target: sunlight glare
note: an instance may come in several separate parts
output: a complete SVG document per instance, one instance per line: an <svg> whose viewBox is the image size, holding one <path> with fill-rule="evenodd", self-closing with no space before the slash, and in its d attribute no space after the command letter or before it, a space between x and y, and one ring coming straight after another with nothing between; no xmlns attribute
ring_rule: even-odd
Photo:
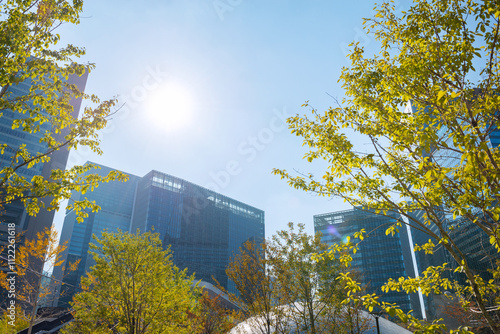
<svg viewBox="0 0 500 334"><path fill-rule="evenodd" d="M193 105L193 100L187 89L181 85L174 83L167 83L154 90L148 97L145 104L146 112L153 125L163 130L167 131L182 130L191 123L192 119Z"/></svg>

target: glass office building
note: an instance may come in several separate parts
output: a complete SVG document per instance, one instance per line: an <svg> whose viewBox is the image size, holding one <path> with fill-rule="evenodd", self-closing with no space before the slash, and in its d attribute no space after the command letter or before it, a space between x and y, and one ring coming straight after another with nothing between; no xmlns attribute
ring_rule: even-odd
<svg viewBox="0 0 500 334"><path fill-rule="evenodd" d="M444 227L450 228L450 235L457 246L466 255L469 265L475 274L479 274L486 280L493 278L487 269L494 268L496 259L499 259L500 255L489 242L489 238L486 233L469 219L464 217L454 217L452 213L443 206L442 222ZM439 266L446 262L451 264L457 267L457 263L443 247L437 249L434 255L416 254L418 268L420 273L430 266ZM451 150L442 153L439 149L431 148L429 155L433 162L444 167L455 167L459 165L462 159L461 149ZM497 149L500 145L500 131L496 126L492 126L490 130L487 134L487 144L490 148ZM436 132L439 138L444 138L449 148L456 148L450 136L451 130L445 126L441 126ZM421 245L429 240L429 236L412 228L413 240L415 244ZM491 223L490 219L485 217L479 208L476 208L474 217L481 221ZM423 212L416 212L412 214L420 221L425 222ZM416 113L416 107L410 102L407 107L407 112ZM441 234L435 225L431 224L429 228L438 235ZM459 275L456 278L464 280L466 278ZM481 93L477 89L476 94Z"/></svg>
<svg viewBox="0 0 500 334"><path fill-rule="evenodd" d="M40 141L46 131L51 130L51 123L45 123L40 125L40 131L32 133L26 132L19 128L12 129L13 120L22 118L22 115L9 109L2 109L0 120L0 143L9 145L0 156L0 167L10 166L14 153L20 146L25 144L27 149L30 154L45 153L48 147L46 143ZM29 216L24 209L24 205L19 201L4 205L0 213L0 244L6 241L7 223L14 223L18 230L18 234L24 231L23 238L31 239L35 238L37 232L41 232L52 225L54 211L49 212L45 210L41 209L36 217ZM63 148L50 154L51 159L49 162L36 164L32 168L22 167L16 173L30 181L34 175L41 175L48 178L53 169L65 169L69 153L67 149ZM7 91L7 99L13 99L28 94L32 85L31 81L28 79L18 84L10 86ZM70 84L75 84L80 91L84 91L87 79L88 72L81 76L75 75L71 75L67 81ZM70 100L75 117L78 116L82 98ZM68 130L53 135L56 140L62 141Z"/></svg>
<svg viewBox="0 0 500 334"><path fill-rule="evenodd" d="M25 117L21 114L6 108L0 110L0 144L9 145L0 156L0 168L10 166L15 153L21 145L26 145L25 147L31 155L47 152L48 147L46 143L40 141L46 131L51 130L51 123L40 124L40 131L32 133L26 132L19 128L12 129L13 120ZM32 240L36 238L37 234L52 226L55 212L41 209L36 216L29 216L26 211L21 201L15 201L0 208L0 248L8 242L8 224L14 224L16 228L16 234L20 244L27 240ZM19 168L16 173L30 181L36 174L48 179L53 169L65 170L70 150L63 148L50 154L51 161L36 164L30 168L26 166ZM14 99L28 94L32 86L32 82L28 79L15 85L9 86L3 99ZM81 75L70 75L66 82L76 85L80 91L84 91L86 84L88 73ZM78 118L82 98L70 100L74 116ZM53 135L56 140L62 141L69 130L65 129L61 133ZM0 295L0 305L8 300L2 296L6 290L1 290ZM29 274L26 280L30 281L36 279L35 275ZM43 272L41 263L37 268L31 268L38 272ZM50 201L51 199L46 198L41 201Z"/></svg>
<svg viewBox="0 0 500 334"><path fill-rule="evenodd" d="M134 232L154 231L159 234L165 248L170 245L173 255L173 263L181 269L188 268L188 274L195 274L196 279L214 283L213 277L224 287L231 292L235 292L235 288L228 279L225 270L231 258L247 240L262 242L265 237L264 212L258 209L174 176L153 170L143 177L131 176L127 183L112 182L101 185L87 196L103 208L99 212L90 214L82 224L75 223L76 217L73 212L68 212L65 219L61 241L69 240L69 247L66 257L67 261L81 260L78 272L68 273L63 281L71 285L61 291L59 306L65 306L74 292L74 287L78 285L80 277L90 268L92 262L87 253L92 234L98 236L105 229L112 231L118 229ZM102 171L109 171L109 167L103 167Z"/></svg>
<svg viewBox="0 0 500 334"><path fill-rule="evenodd" d="M496 267L495 262L500 256L490 243L487 234L470 220L464 217L455 217L446 206L446 200L442 207L434 210L439 214L443 228L450 228L450 235L457 247L465 255L470 268L474 273L481 276L485 281L493 277L487 270ZM452 130L446 126L440 126L436 133L438 137L443 139L447 146L456 150L442 151L432 147L426 155L435 163L446 168L452 168L458 166L462 160L462 151L456 148L452 139ZM441 266L445 263L454 270L458 265L449 252L443 247L436 247L433 254L426 254L422 251L415 253L417 271L419 275L430 266ZM445 307L440 305L446 305L446 298L438 295L423 296L428 320L450 317L444 311ZM424 232L412 227L411 234L413 242L412 246L425 244L431 239L437 246L437 241ZM491 148L498 148L500 144L500 132L496 126L492 126L487 134L487 145ZM424 211L417 210L409 214L416 220L423 223L427 221ZM444 275L450 278L465 282L465 275L460 273L451 271L451 273ZM409 102L405 113L417 113L415 105ZM431 223L428 228L438 236L442 234L436 225ZM476 218L487 221L479 209L476 209ZM476 90L475 95L481 92Z"/></svg>
<svg viewBox="0 0 500 334"><path fill-rule="evenodd" d="M78 192L73 193L72 200L80 200L86 198L91 201L95 201L101 208L98 212L87 211L88 215L81 224L76 221L76 212L67 210L61 234L60 244L67 242L67 249L62 255L65 260L64 266L54 268L54 276L65 283L59 290L59 304L66 306L74 294L79 283L81 276L85 274L94 263L92 258L88 253L93 234L99 237L103 231L115 232L119 229L123 231L129 230L134 203L135 190L139 177L129 174L129 180L125 182L114 181L101 184L91 192L82 195ZM88 173L97 174L103 176L107 175L112 169L108 167L97 165L101 168L92 170ZM68 267L68 263L73 263L80 260L77 270L72 272L62 272L63 267Z"/></svg>
<svg viewBox="0 0 500 334"><path fill-rule="evenodd" d="M397 215L380 216L370 211L365 211L358 208L350 210L328 213L314 216L314 224L315 232L322 232L322 241L330 245L337 243L344 242L346 238L363 229L369 234L360 244L357 253L352 255L353 260L351 264L353 270L359 274L360 280L367 293L376 293L383 302L396 303L406 312L413 310L414 316L421 317L420 304L417 295L408 295L403 292L396 292L382 293L381 288L389 278L398 279L399 277L414 276L413 263L411 257L411 251L408 240L408 235L405 228L401 228L401 233L396 233L393 237L385 234L386 229L401 218Z"/></svg>
<svg viewBox="0 0 500 334"><path fill-rule="evenodd" d="M225 273L229 260L248 239L261 243L264 239L264 215L263 211L194 184L167 174L156 171L151 171L138 182L135 209L131 225L131 230L149 231L153 229L158 232L164 245L171 245L174 263L180 268L188 268L188 273L195 273L196 278L213 283L212 276L224 287L233 290Z"/></svg>

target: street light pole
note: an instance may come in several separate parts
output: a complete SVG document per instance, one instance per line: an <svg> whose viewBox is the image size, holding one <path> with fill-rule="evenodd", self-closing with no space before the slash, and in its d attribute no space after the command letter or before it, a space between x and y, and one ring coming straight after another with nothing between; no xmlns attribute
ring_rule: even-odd
<svg viewBox="0 0 500 334"><path fill-rule="evenodd" d="M379 316L380 317L382 312L370 312L370 316L371 315L375 318L377 330L377 334L380 334L379 320Z"/></svg>

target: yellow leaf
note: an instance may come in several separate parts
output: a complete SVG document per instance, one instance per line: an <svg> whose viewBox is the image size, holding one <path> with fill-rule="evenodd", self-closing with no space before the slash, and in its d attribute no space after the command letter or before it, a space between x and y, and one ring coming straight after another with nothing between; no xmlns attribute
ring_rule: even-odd
<svg viewBox="0 0 500 334"><path fill-rule="evenodd" d="M437 99L438 101L447 93L444 91L439 91L438 94Z"/></svg>

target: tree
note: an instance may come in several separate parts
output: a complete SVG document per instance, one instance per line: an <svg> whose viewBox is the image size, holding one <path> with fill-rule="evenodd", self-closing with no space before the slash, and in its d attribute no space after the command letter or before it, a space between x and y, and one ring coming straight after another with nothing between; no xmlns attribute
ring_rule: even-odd
<svg viewBox="0 0 500 334"><path fill-rule="evenodd" d="M306 333L341 333L345 332L360 333L367 329L366 321L357 316L360 310L351 305L343 306L342 302L346 295L344 287L338 279L341 269L339 261L334 258L324 257L313 259L312 255L327 251L328 246L321 242L321 235L310 236L305 233L303 224L299 224L296 231L293 223L289 223L289 230L280 231L268 241L259 247L252 243L247 242L225 271L240 293L240 297L232 296L241 306L253 330L262 333L294 333L297 329Z"/></svg>
<svg viewBox="0 0 500 334"><path fill-rule="evenodd" d="M405 217L405 223L429 235L429 243L416 246L416 250L432 253L437 247L444 247L456 263L456 271L464 273L467 282L463 285L443 274L451 269L447 264L427 268L420 277L388 282L387 289L402 289L409 293L419 289L425 294L454 290L467 308L469 296L473 298L478 311L494 333L500 333L500 326L492 311L498 310L499 304L488 296L497 294L500 288L497 284L483 280L472 271L467 257L450 235L454 219L459 217L475 225L488 236L491 244L500 252L499 207L500 191L500 151L490 140L500 126L499 26L500 13L497 1L447 0L416 1L409 10L398 15L392 3L384 3L378 7L374 18L365 19L364 28L380 42L381 52L373 57L366 57L363 48L355 43L349 57L353 65L343 69L340 80L345 90L345 99L323 113L313 109L313 117L295 116L288 119L292 133L302 137L311 151L304 156L308 161L325 160L330 164L320 181L312 175L293 175L284 170L274 170L294 187L322 195L339 197L355 206L374 210L380 214L395 212ZM362 300L368 308L379 306L424 332L445 328L437 324L425 324L390 305L378 302L375 296L367 296ZM350 128L371 144L371 151L357 147L344 132L343 128ZM350 244L332 248L332 252L357 248L354 238ZM357 285L346 276L344 281L355 290ZM423 220L416 219L412 212L424 212ZM400 226L388 227L387 233L394 233ZM412 111L403 111L405 104L411 102ZM362 232L356 236L362 239L367 234ZM493 274L499 277L498 266Z"/></svg>
<svg viewBox="0 0 500 334"><path fill-rule="evenodd" d="M195 312L197 288L193 285L193 277L186 277L186 270L180 271L172 262L172 255L169 249L163 250L158 234L146 233L138 234L125 233L120 231L116 233L103 233L101 239L94 237L96 244L91 244L92 254L96 264L82 280L82 292L74 296L72 304L75 321L66 329L66 333L122 333L135 334L158 333L190 333L193 327L189 315Z"/></svg>
<svg viewBox="0 0 500 334"><path fill-rule="evenodd" d="M53 277L48 276L43 272L38 272L39 268L43 268L51 273L54 268L62 265L61 255L67 247L65 243L61 245L58 244L58 234L54 227L50 229L46 229L44 233L39 232L36 239L27 241L19 247L16 253L16 281L20 289L17 289L15 298L20 301L22 306L27 312L24 317L27 321L28 334L31 334L32 328L35 322L38 318L37 311L41 301L57 297L54 295L55 287L61 282L56 282ZM9 292L10 284L9 275L0 270L0 286ZM70 272L77 269L78 262L70 263L66 270ZM40 284L45 276L50 280L49 284L45 285ZM2 263L7 262L2 259Z"/></svg>
<svg viewBox="0 0 500 334"><path fill-rule="evenodd" d="M25 319L24 314L20 307L16 306L13 310L5 310L0 318L0 332L7 334L16 334L20 331L28 327L29 325L29 320Z"/></svg>
<svg viewBox="0 0 500 334"><path fill-rule="evenodd" d="M207 290L203 290L198 300L198 309L194 315L199 326L196 333L203 334L224 334L229 332L234 327L235 323L240 316L239 312L226 307L221 300L220 295L212 297L208 294Z"/></svg>
<svg viewBox="0 0 500 334"><path fill-rule="evenodd" d="M58 209L61 201L70 198L72 191L86 192L97 186L99 182L115 179L125 180L126 176L118 172L114 172L105 177L94 175L81 176L87 171L93 168L93 165L75 166L67 170L54 168L43 176L38 172L31 178L24 172L28 169L41 170L44 164L48 163L57 151L85 146L94 152L101 154L98 132L105 127L112 108L116 103L115 99L101 102L97 96L83 93L74 84L70 84L66 81L70 75L82 75L90 72L94 68L94 64L78 64L77 59L85 54L85 49L69 45L60 49L54 49L60 37L54 30L60 25L66 23L78 24L83 2L79 0L72 1L58 0L0 1L1 20L0 25L0 108L2 123L21 133L26 133L31 138L38 138L44 149L33 149L27 141L17 146L4 142L0 143L0 153L8 163L1 163L0 168L0 209L6 204L19 200L23 203L29 215L35 216L42 207L51 210ZM69 203L69 209L74 208L80 216L86 216L84 208L99 209L97 205L87 200ZM95 107L87 106L79 117L73 112L72 99L86 99ZM14 90L25 91L25 94L15 94ZM22 85L29 85L29 90L22 89Z"/></svg>
<svg viewBox="0 0 500 334"><path fill-rule="evenodd" d="M230 298L242 311L246 318L252 318L252 325L255 330L262 334L285 333L286 322L282 311L279 307L279 296L274 284L278 283L272 279L271 269L266 256L267 245L264 243L257 245L250 241L246 241L240 250L239 254L235 255L231 260L226 270L227 277L234 283L239 295L229 294Z"/></svg>
<svg viewBox="0 0 500 334"><path fill-rule="evenodd" d="M97 96L82 93L77 86L67 81L70 76L81 76L88 73L94 68L94 64L79 64L77 59L85 54L85 49L69 45L55 49L60 37L55 31L58 26L65 23L78 24L83 1L48 0L0 1L0 115L1 131L17 137L16 143L3 135L0 144L0 212L9 204L18 203L31 216L35 216L42 210L57 210L64 199L70 199L72 191L87 192L97 187L99 183L117 179L125 182L127 175L114 171L105 176L84 174L92 169L93 165L77 166L64 170L64 166L57 166L55 155L66 156L70 149L85 146L100 155L98 132L104 128L117 100L100 101ZM99 206L85 199L70 203L68 209L74 209L81 221L87 214L87 210L98 210ZM74 111L73 102L79 99L85 100L89 104L78 116ZM16 240L9 235L9 252L22 243L22 236L18 235ZM3 213L0 222L8 224L8 233L20 232L16 222L5 222ZM37 285L30 288L28 283L22 287L30 290L17 293L27 296L38 290ZM27 272L25 278L31 275L31 282L39 280L40 267L33 273ZM36 263L37 254L29 261L30 265ZM34 230L43 231L43 226L38 226ZM27 304L36 303L36 298Z"/></svg>
<svg viewBox="0 0 500 334"><path fill-rule="evenodd" d="M312 259L312 254L322 253L329 249L327 245L321 242L321 234L311 236L304 232L305 224L299 224L296 232L293 223L288 223L289 230L278 231L273 237L267 248L267 256L274 278L277 282L276 286L279 290L280 302L290 308L289 316L293 319L296 326L309 333L340 332L339 328L333 328L341 317L342 311L340 303L343 295L343 290L337 279L340 269L339 263L334 258L322 257L316 261Z"/></svg>

